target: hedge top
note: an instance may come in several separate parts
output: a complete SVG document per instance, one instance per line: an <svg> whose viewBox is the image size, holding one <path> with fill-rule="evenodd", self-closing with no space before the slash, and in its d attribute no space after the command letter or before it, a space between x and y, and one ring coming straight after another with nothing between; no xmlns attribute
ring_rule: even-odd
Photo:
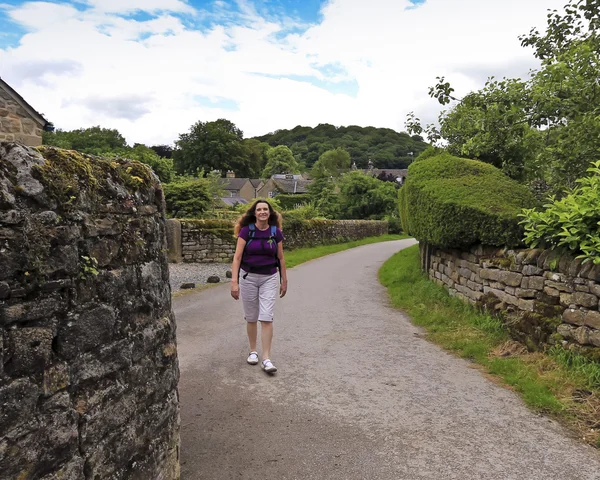
<svg viewBox="0 0 600 480"><path fill-rule="evenodd" d="M400 200L400 209L404 229L421 241L445 247L462 247L474 244L518 246L522 243L523 232L517 216L522 210L535 204L535 199L526 187L509 178L498 169L486 163L455 157L447 153L442 154L415 162L410 166L407 180L401 191Z"/></svg>

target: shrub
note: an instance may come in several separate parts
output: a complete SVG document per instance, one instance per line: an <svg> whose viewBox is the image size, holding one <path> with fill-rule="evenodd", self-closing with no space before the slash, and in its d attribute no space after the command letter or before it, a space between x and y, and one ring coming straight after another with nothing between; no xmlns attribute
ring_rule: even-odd
<svg viewBox="0 0 600 480"><path fill-rule="evenodd" d="M401 234L403 231L401 221L399 217L394 216L390 216L386 218L386 219L388 223L388 233L393 234Z"/></svg>
<svg viewBox="0 0 600 480"><path fill-rule="evenodd" d="M527 188L508 178L498 169L482 162L454 157L447 153L415 162L410 166L407 180L399 192L400 206L400 214L404 230L420 241L448 248L457 248L466 247L473 244L517 246L522 244L523 228L519 225L518 214L526 207L535 206L534 198Z"/></svg>
<svg viewBox="0 0 600 480"><path fill-rule="evenodd" d="M169 216L181 218L188 217L198 217L212 205L212 197L210 193L209 185L206 179L198 178L175 183L163 184L163 188L165 196L166 209Z"/></svg>
<svg viewBox="0 0 600 480"><path fill-rule="evenodd" d="M580 253L577 258L584 258L584 263L591 260L595 264L600 264L600 236L599 232L600 218L600 162L594 162L592 167L588 169L590 176L577 180L579 185L563 198L558 200L551 196L550 203L544 205L545 211L538 211L534 208L524 210L520 216L524 219L520 222L525 227L525 241L530 247L534 248L538 246Z"/></svg>
<svg viewBox="0 0 600 480"><path fill-rule="evenodd" d="M290 210L295 209L297 205L302 205L306 204L310 202L310 196L307 194L293 194L295 195L287 194L280 194L275 197L283 210Z"/></svg>

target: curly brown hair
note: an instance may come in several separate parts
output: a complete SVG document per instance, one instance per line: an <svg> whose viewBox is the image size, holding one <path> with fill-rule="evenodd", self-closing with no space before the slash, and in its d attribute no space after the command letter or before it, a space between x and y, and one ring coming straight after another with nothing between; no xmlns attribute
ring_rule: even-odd
<svg viewBox="0 0 600 480"><path fill-rule="evenodd" d="M241 229L244 227L256 222L257 221L255 213L256 208L259 203L264 203L268 205L269 211L270 213L268 221L268 225L273 225L281 229L282 227L282 220L281 216L272 206L268 201L260 199L254 202L248 210L238 220L234 228L234 232L235 236L238 236Z"/></svg>

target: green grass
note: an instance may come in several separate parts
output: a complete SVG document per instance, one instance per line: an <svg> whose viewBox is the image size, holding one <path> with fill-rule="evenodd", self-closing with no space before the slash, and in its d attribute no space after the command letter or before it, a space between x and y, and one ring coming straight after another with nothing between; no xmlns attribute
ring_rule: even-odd
<svg viewBox="0 0 600 480"><path fill-rule="evenodd" d="M574 400L574 392L584 389L596 403L600 397L600 365L559 347L550 350L548 354L520 352L504 356L500 353L505 346L510 345L508 333L500 319L487 315L455 298L450 297L445 289L430 281L420 270L418 246L413 246L397 253L382 266L379 273L380 281L388 290L393 305L404 310L412 318L414 323L425 328L429 340L449 350L482 366L484 371L500 378L521 395L525 403L537 411L551 414L572 429L578 432L589 443L598 445L598 434L589 427L595 421L588 413L595 410L597 404L583 404Z"/></svg>
<svg viewBox="0 0 600 480"><path fill-rule="evenodd" d="M330 245L296 249L285 252L286 267L291 268L302 263L331 254L359 246L387 241L404 239L409 237L405 235L386 234L381 236L367 238L355 241Z"/></svg>

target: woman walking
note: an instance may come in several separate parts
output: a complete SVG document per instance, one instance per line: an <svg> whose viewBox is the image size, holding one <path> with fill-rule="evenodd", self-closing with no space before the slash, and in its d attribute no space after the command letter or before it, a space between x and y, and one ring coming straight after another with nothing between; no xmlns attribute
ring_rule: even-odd
<svg viewBox="0 0 600 480"><path fill-rule="evenodd" d="M283 235L281 231L281 217L266 200L257 200L237 222L234 232L237 237L237 243L232 268L231 296L236 300L242 298L250 350L247 363L254 365L259 361L257 349L258 321L261 325L262 359L261 368L269 373L275 373L277 369L271 360L271 347L273 335L273 311L278 289L280 297L286 296L287 288L287 276L283 248ZM277 273L279 267L280 277Z"/></svg>

